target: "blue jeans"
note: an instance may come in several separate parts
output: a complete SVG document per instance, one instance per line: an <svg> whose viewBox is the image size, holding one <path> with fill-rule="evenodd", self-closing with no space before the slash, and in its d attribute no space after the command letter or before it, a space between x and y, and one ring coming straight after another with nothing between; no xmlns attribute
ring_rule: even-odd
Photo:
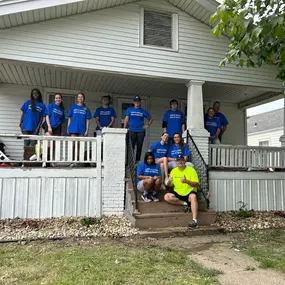
<svg viewBox="0 0 285 285"><path fill-rule="evenodd" d="M37 142L36 140L25 139L24 142L24 146L35 146ZM22 133L26 135L35 135L35 133L31 131L23 131Z"/></svg>

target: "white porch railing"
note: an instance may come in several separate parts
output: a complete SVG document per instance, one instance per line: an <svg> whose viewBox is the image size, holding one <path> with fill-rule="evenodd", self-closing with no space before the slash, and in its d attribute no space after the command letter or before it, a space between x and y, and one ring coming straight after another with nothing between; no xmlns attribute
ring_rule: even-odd
<svg viewBox="0 0 285 285"><path fill-rule="evenodd" d="M36 159L31 161L26 159L26 160L13 159L13 155L10 149L10 155L8 159L1 160L0 162L17 163L37 163L41 162L44 167L48 163L86 163L93 164L101 162L102 144L101 145L102 140L101 135L95 138L91 137L74 137L52 136L19 135L0 134L0 140L3 140L5 144L5 140L17 140L22 139L35 140L37 143L35 150Z"/></svg>
<svg viewBox="0 0 285 285"><path fill-rule="evenodd" d="M221 167L226 168L247 168L251 167L258 168L285 168L285 148L275 147L242 146L222 145L216 145L210 144L209 151L209 166L217 168Z"/></svg>

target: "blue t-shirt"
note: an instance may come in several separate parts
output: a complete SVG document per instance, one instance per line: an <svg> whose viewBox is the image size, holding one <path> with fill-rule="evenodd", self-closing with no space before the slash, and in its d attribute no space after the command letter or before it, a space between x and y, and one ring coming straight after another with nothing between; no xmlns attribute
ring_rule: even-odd
<svg viewBox="0 0 285 285"><path fill-rule="evenodd" d="M171 146L168 152L168 157L173 158L177 159L176 158L179 156L177 155L181 155L189 157L190 155L190 151L187 145L187 144L184 143L184 148L182 153L181 147L174 144Z"/></svg>
<svg viewBox="0 0 285 285"><path fill-rule="evenodd" d="M159 142L156 142L151 145L150 149L153 153L155 157L155 159L160 158L167 157L168 148L168 144L167 143L165 144L161 144L160 140Z"/></svg>
<svg viewBox="0 0 285 285"><path fill-rule="evenodd" d="M155 177L153 176L162 176L160 165L155 163L150 165L143 162L142 162L138 165L137 172L137 176L139 175ZM140 180L139 177L138 179L137 177L137 184Z"/></svg>
<svg viewBox="0 0 285 285"><path fill-rule="evenodd" d="M68 133L71 134L77 134L84 135L84 134L86 131L86 119L92 119L92 116L89 108L82 106L76 105L78 104L73 104L70 108L67 116L71 118L71 123L69 127L68 128Z"/></svg>
<svg viewBox="0 0 285 285"><path fill-rule="evenodd" d="M176 132L182 135L182 125L185 124L185 119L184 115L181 111L177 110L174 110L176 111L170 109L165 113L163 118L163 122L167 122L167 125L166 130L169 135L170 138L172 138Z"/></svg>
<svg viewBox="0 0 285 285"><path fill-rule="evenodd" d="M100 107L96 109L94 116L94 118L98 117L99 119L100 125L103 127L107 127L110 123L112 118L116 118L116 114L114 109L111 107L106 108L102 107ZM101 129L97 126L96 129L97 130Z"/></svg>
<svg viewBox="0 0 285 285"><path fill-rule="evenodd" d="M40 119L43 117L44 117L45 110L46 108L44 103L39 102L35 101L36 109L34 112L31 108L31 101L29 100L27 100L20 109L24 114L22 125L22 126L25 132L26 131L34 132L37 128L39 124Z"/></svg>
<svg viewBox="0 0 285 285"><path fill-rule="evenodd" d="M221 130L222 127L220 123L219 119L218 119L214 117L213 119L209 118L209 117L208 115L205 119L205 128L209 131L210 135L210 136L214 136L215 135L218 128L220 128Z"/></svg>
<svg viewBox="0 0 285 285"><path fill-rule="evenodd" d="M229 123L227 119L222 113L218 112L217 111L214 115L214 118L220 119L219 120L222 127L224 126L227 126Z"/></svg>
<svg viewBox="0 0 285 285"><path fill-rule="evenodd" d="M144 118L148 119L148 121L151 117L150 115L145 109L141 108L140 108L131 107L126 110L125 115L129 117L129 129L134 132L143 132L145 131L143 127L144 125Z"/></svg>
<svg viewBox="0 0 285 285"><path fill-rule="evenodd" d="M45 111L45 115L48 115L50 120L51 127L55 129L59 127L60 125L64 123L66 119L65 118L64 110L61 107L54 103L52 103L48 105Z"/></svg>

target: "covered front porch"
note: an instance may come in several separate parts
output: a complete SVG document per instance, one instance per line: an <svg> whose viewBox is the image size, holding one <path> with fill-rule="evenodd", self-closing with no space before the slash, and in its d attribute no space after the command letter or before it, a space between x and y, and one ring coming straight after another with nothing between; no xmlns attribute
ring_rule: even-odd
<svg viewBox="0 0 285 285"><path fill-rule="evenodd" d="M186 115L188 132L192 140L188 140L192 153L192 160L200 176L203 192L209 191L213 198L209 207L218 211L223 210L216 201L221 201L212 183L211 169L215 167L223 177L227 177L228 170L239 171L241 165L246 170L250 167L275 167L284 168L284 149L278 149L274 153L280 153L273 163L265 164L273 159L262 154L273 152L266 149L242 151L246 146L246 120L245 111L246 107L276 98L281 95L281 90L254 86L237 85L212 81L184 80L128 75L117 73L101 73L78 69L79 70L64 68L59 66L33 65L21 62L11 61L0 63L0 126L1 132L0 140L6 144L6 153L9 159L8 163L12 168L0 170L4 175L2 179L3 186L1 192L2 201L7 201L8 194L6 187L12 185L14 196L9 198L11 207L1 206L3 217L15 217L17 211L9 211L22 199L19 193L25 193L23 199L34 206L31 213L26 205L20 212L27 217L45 217L65 215L98 215L116 213L122 213L124 209L125 179L125 132L121 129L125 110L132 105L133 95L142 96L142 107L148 110L154 121L147 133L144 144L145 152L153 142L159 140L162 129L161 123L163 115L169 108L169 101L174 98L179 101L179 107ZM116 128L107 130L110 134L109 139L94 137L95 119L92 120L88 138L52 137L47 138L42 135L35 138L42 147L42 151L36 153L37 157L35 163L24 157L23 140L29 138L20 134L19 125L20 107L29 97L31 89L36 87L42 91L44 103L52 102L54 93L59 92L63 95L66 111L76 100L76 93L85 92L87 105L93 114L100 105L101 96L107 94L112 97L112 105L117 113ZM208 144L208 134L204 128L203 118L205 111L216 101L221 101L221 111L228 118L230 125L223 138L223 145L213 146ZM49 210L43 210L43 195L51 195L51 201ZM43 190L46 182L50 186L39 196L34 193L39 185ZM48 143L55 146L55 152L48 157L47 151ZM66 185L72 185L74 195L66 196ZM93 197L97 207L87 204L94 192L100 196ZM84 199L80 201L82 185L87 187L87 191L83 193ZM56 212L53 203L57 198L60 202ZM41 167L56 163L56 168L43 168ZM71 163L76 163L78 168L72 169L68 168ZM18 187L24 180L25 190ZM73 156L73 144L78 152ZM119 135L119 144L113 147ZM25 192L31 187L33 192ZM73 205L69 211L67 205ZM20 170L17 166L25 165ZM52 194L56 188L59 192ZM30 175L26 179L26 172ZM96 183L92 183L96 176Z"/></svg>

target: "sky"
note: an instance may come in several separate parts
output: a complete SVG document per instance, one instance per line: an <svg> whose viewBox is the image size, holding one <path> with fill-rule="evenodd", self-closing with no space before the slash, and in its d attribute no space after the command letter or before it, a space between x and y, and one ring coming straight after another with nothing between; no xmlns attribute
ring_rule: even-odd
<svg viewBox="0 0 285 285"><path fill-rule="evenodd" d="M250 116L266 112L282 108L283 106L284 108L284 99L281 99L268 103L258 106L250 108L247 111L247 116Z"/></svg>

